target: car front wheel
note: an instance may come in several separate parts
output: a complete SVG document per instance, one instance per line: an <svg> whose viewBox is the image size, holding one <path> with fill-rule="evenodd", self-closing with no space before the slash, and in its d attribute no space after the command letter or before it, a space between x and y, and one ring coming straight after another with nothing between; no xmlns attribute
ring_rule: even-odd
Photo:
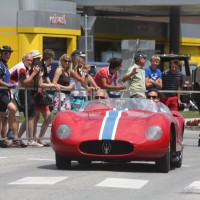
<svg viewBox="0 0 200 200"><path fill-rule="evenodd" d="M68 159L64 157L59 155L57 153L55 154L56 160L56 165L58 169L69 169L71 166L71 160Z"/></svg>
<svg viewBox="0 0 200 200"><path fill-rule="evenodd" d="M168 173L170 169L170 146L169 146L165 155L157 160L156 159L155 165L156 163L156 167L160 172L167 173Z"/></svg>

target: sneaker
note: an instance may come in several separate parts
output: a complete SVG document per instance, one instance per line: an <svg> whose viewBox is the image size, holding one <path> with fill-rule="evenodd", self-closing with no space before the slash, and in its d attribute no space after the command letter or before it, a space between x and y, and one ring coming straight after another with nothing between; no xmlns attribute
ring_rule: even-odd
<svg viewBox="0 0 200 200"><path fill-rule="evenodd" d="M7 138L10 139L14 139L15 137L14 138L14 133L12 129L9 129L7 133Z"/></svg>
<svg viewBox="0 0 200 200"><path fill-rule="evenodd" d="M0 143L0 147L5 148L9 147L9 145L5 142L7 141L1 140Z"/></svg>
<svg viewBox="0 0 200 200"><path fill-rule="evenodd" d="M13 146L15 147L19 147L24 148L28 146L22 142L22 141L14 139L13 142Z"/></svg>
<svg viewBox="0 0 200 200"><path fill-rule="evenodd" d="M43 147L43 145L38 143L33 140L29 141L27 143L28 146L35 147Z"/></svg>

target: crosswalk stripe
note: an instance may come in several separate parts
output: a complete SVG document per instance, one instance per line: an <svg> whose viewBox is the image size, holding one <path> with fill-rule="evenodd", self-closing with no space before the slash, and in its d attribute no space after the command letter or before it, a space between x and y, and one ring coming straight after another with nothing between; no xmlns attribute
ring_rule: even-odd
<svg viewBox="0 0 200 200"><path fill-rule="evenodd" d="M9 183L11 185L52 185L62 181L68 178L69 177L26 177L24 178L23 178L17 181Z"/></svg>
<svg viewBox="0 0 200 200"><path fill-rule="evenodd" d="M148 180L129 179L121 178L108 178L96 185L96 186L101 187L111 187L122 188L139 189L143 187L144 185L148 183Z"/></svg>
<svg viewBox="0 0 200 200"><path fill-rule="evenodd" d="M184 189L185 192L188 193L200 193L200 181L195 181L193 182Z"/></svg>

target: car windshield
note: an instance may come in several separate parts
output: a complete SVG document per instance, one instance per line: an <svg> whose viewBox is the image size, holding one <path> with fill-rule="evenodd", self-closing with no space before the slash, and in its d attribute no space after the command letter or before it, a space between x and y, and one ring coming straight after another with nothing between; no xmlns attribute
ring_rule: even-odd
<svg viewBox="0 0 200 200"><path fill-rule="evenodd" d="M124 98L122 99L118 98L114 98L112 99L108 99L96 100L86 101L82 106L80 110L80 111L87 110L87 111L90 110L109 109L132 109L145 110L153 112L164 112L170 114L171 114L169 108L162 103L160 102L155 102L151 100L147 99L137 98Z"/></svg>

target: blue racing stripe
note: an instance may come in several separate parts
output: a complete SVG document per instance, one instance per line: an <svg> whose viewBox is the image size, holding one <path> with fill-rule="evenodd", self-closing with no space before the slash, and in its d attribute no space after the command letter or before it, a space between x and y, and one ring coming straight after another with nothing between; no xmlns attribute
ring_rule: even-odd
<svg viewBox="0 0 200 200"><path fill-rule="evenodd" d="M108 140L112 139L112 136L113 132L117 117L118 117L119 113L118 111L109 111L108 116L105 122L102 135L102 140ZM118 124L118 121L117 122Z"/></svg>

